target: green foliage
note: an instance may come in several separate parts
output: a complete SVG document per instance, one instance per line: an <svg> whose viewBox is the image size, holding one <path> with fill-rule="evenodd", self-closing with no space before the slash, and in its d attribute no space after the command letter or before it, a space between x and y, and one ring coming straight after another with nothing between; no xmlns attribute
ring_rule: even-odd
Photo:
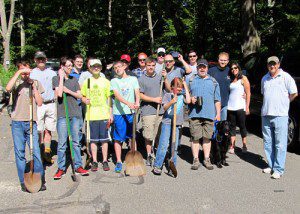
<svg viewBox="0 0 300 214"><path fill-rule="evenodd" d="M1 84L4 88L5 87L10 79L15 73L17 69L15 66L10 66L8 70L7 71L2 67L4 66L0 65L0 86Z"/></svg>

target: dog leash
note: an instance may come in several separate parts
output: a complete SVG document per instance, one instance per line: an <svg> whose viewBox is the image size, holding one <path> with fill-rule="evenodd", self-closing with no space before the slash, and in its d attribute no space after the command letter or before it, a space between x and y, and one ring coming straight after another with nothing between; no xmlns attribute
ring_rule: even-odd
<svg viewBox="0 0 300 214"><path fill-rule="evenodd" d="M214 140L218 142L221 142L222 141L222 137L220 136L218 132L217 125L220 121L216 120L214 122L214 130L212 138L212 140Z"/></svg>

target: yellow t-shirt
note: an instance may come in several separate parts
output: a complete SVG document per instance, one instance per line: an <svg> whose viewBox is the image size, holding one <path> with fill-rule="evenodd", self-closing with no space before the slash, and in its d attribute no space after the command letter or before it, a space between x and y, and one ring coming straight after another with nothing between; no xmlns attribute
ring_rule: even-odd
<svg viewBox="0 0 300 214"><path fill-rule="evenodd" d="M81 91L82 95L87 98L90 99L90 116L88 110L88 105L87 107L86 118L92 121L99 120L106 120L110 118L110 107L108 101L109 97L111 96L110 87L110 82L106 79L102 77L100 77L96 79L94 77L90 77L89 79L85 80L82 86ZM90 89L88 89L88 80L90 79Z"/></svg>

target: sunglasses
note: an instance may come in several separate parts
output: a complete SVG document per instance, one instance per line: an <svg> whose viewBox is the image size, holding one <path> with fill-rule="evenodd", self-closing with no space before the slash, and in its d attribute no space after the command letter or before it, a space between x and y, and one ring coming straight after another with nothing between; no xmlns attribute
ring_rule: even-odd
<svg viewBox="0 0 300 214"><path fill-rule="evenodd" d="M268 66L274 66L278 63L274 62L270 62L269 61Z"/></svg>
<svg viewBox="0 0 300 214"><path fill-rule="evenodd" d="M193 58L198 56L197 55L189 55L189 58Z"/></svg>
<svg viewBox="0 0 300 214"><path fill-rule="evenodd" d="M166 55L164 54L158 54L158 57L164 57Z"/></svg>
<svg viewBox="0 0 300 214"><path fill-rule="evenodd" d="M174 60L165 60L165 63L170 63L174 62Z"/></svg>
<svg viewBox="0 0 300 214"><path fill-rule="evenodd" d="M137 60L141 62L142 61L146 61L146 59L139 59Z"/></svg>
<svg viewBox="0 0 300 214"><path fill-rule="evenodd" d="M231 68L231 70L235 70L239 68L235 66Z"/></svg>

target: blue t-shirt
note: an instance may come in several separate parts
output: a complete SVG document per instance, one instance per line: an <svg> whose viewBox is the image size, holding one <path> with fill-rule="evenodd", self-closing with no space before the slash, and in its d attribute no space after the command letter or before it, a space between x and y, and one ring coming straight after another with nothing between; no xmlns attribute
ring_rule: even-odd
<svg viewBox="0 0 300 214"><path fill-rule="evenodd" d="M185 70L182 68L174 66L173 70L167 73L167 78L169 82L170 84L172 80L176 77L182 78L185 74Z"/></svg>
<svg viewBox="0 0 300 214"><path fill-rule="evenodd" d="M178 94L177 101L176 121L176 125L182 125L184 121L184 96ZM162 123L167 124L171 124L174 116L174 104L170 106L168 110L166 110L164 114L162 119ZM174 95L173 93L166 93L163 98L162 103L164 105L168 103L173 99Z"/></svg>
<svg viewBox="0 0 300 214"><path fill-rule="evenodd" d="M214 119L216 115L215 102L219 101L220 103L221 99L220 92L220 88L218 82L213 78L209 76L206 78L202 78L198 75L196 75L193 80L193 81L188 83L190 88L191 97L202 97L202 101L203 101L202 107L198 107L197 102L195 105L191 104L189 106L189 118L203 118L207 119L214 120Z"/></svg>
<svg viewBox="0 0 300 214"><path fill-rule="evenodd" d="M223 70L221 70L218 66L214 66L216 67L213 67L208 70L208 74L212 77L216 79L219 84L221 95L221 106L223 107L228 105L229 96L230 90L230 79L229 74L230 70L228 66Z"/></svg>

